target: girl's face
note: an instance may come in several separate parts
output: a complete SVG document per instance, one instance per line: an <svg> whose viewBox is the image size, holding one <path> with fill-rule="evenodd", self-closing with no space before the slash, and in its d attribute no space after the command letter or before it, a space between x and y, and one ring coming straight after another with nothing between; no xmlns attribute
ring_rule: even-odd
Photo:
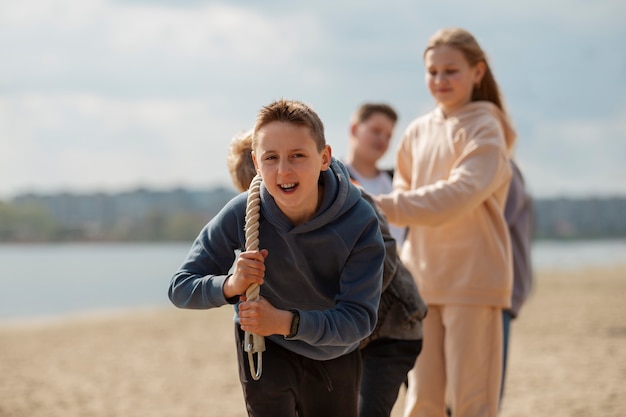
<svg viewBox="0 0 626 417"><path fill-rule="evenodd" d="M383 113L373 113L368 119L360 123L352 124L352 138L354 150L358 157L374 165L387 151L392 137L395 124L393 120Z"/></svg>
<svg viewBox="0 0 626 417"><path fill-rule="evenodd" d="M447 45L439 45L427 51L424 58L426 72L425 79L431 94L447 116L464 105L471 101L471 97L474 86L480 83L484 74L485 66L483 62L471 67L460 50Z"/></svg>
<svg viewBox="0 0 626 417"><path fill-rule="evenodd" d="M318 202L322 200L318 184L320 172L328 169L331 161L331 149L327 144L321 152L317 150L316 143L308 127L285 122L270 122L257 131L257 143L253 153L253 159L257 170L262 177L266 188L273 197L281 211L296 225L301 224L312 218L318 207Z"/></svg>

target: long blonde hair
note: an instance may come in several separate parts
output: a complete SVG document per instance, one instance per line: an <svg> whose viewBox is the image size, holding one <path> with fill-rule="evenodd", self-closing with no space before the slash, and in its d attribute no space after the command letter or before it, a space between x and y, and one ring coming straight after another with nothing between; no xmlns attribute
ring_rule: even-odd
<svg viewBox="0 0 626 417"><path fill-rule="evenodd" d="M506 114L502 98L499 87L491 70L485 53L471 33L466 30L459 28L444 28L437 31L430 39L424 52L424 56L430 49L444 45L452 47L460 51L468 62L472 68L481 62L485 64L485 73L480 83L474 86L471 97L471 101L480 101L478 100L490 101Z"/></svg>

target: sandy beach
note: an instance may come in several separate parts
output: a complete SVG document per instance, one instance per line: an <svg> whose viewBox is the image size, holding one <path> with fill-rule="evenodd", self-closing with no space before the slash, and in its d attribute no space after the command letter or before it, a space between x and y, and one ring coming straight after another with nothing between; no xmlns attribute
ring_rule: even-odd
<svg viewBox="0 0 626 417"><path fill-rule="evenodd" d="M205 311L186 311L170 308L68 316L48 320L0 322L0 417L98 417L129 416L242 417L246 415L237 373L231 307ZM626 265L621 267L567 271L537 271L535 290L512 327L509 369L501 417L584 417L588 416L621 417L626 415ZM401 416L403 397L401 393L393 413L394 417Z"/></svg>

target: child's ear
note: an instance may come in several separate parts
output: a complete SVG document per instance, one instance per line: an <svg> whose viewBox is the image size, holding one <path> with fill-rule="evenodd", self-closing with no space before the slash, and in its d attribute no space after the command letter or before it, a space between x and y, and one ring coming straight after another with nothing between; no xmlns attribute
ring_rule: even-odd
<svg viewBox="0 0 626 417"><path fill-rule="evenodd" d="M251 155L256 172L259 173L259 169L256 156L254 149L252 152L251 150Z"/></svg>
<svg viewBox="0 0 626 417"><path fill-rule="evenodd" d="M326 171L329 167L332 161L332 150L330 146L331 145L325 145L324 149L323 149L321 154L322 158L322 162L321 171Z"/></svg>
<svg viewBox="0 0 626 417"><path fill-rule="evenodd" d="M479 86L481 83L486 71L486 66L485 62L481 61L476 64L475 68L474 79L474 85Z"/></svg>
<svg viewBox="0 0 626 417"><path fill-rule="evenodd" d="M353 122L353 123L350 124L350 135L354 137L356 134L358 126L358 124Z"/></svg>

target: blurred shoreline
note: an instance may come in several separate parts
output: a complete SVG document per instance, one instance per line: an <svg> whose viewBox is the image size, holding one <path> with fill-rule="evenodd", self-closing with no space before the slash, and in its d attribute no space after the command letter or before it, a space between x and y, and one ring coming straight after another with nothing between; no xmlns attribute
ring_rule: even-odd
<svg viewBox="0 0 626 417"><path fill-rule="evenodd" d="M105 243L75 244L0 245L0 324L12 321L26 322L62 319L79 315L97 315L129 310L139 310L172 307L167 297L167 288L172 275L186 256L190 242L178 243L161 243L119 244ZM586 268L608 268L626 266L626 239L596 239L584 241L538 241L533 244L532 252L535 275L545 272L575 271Z"/></svg>

